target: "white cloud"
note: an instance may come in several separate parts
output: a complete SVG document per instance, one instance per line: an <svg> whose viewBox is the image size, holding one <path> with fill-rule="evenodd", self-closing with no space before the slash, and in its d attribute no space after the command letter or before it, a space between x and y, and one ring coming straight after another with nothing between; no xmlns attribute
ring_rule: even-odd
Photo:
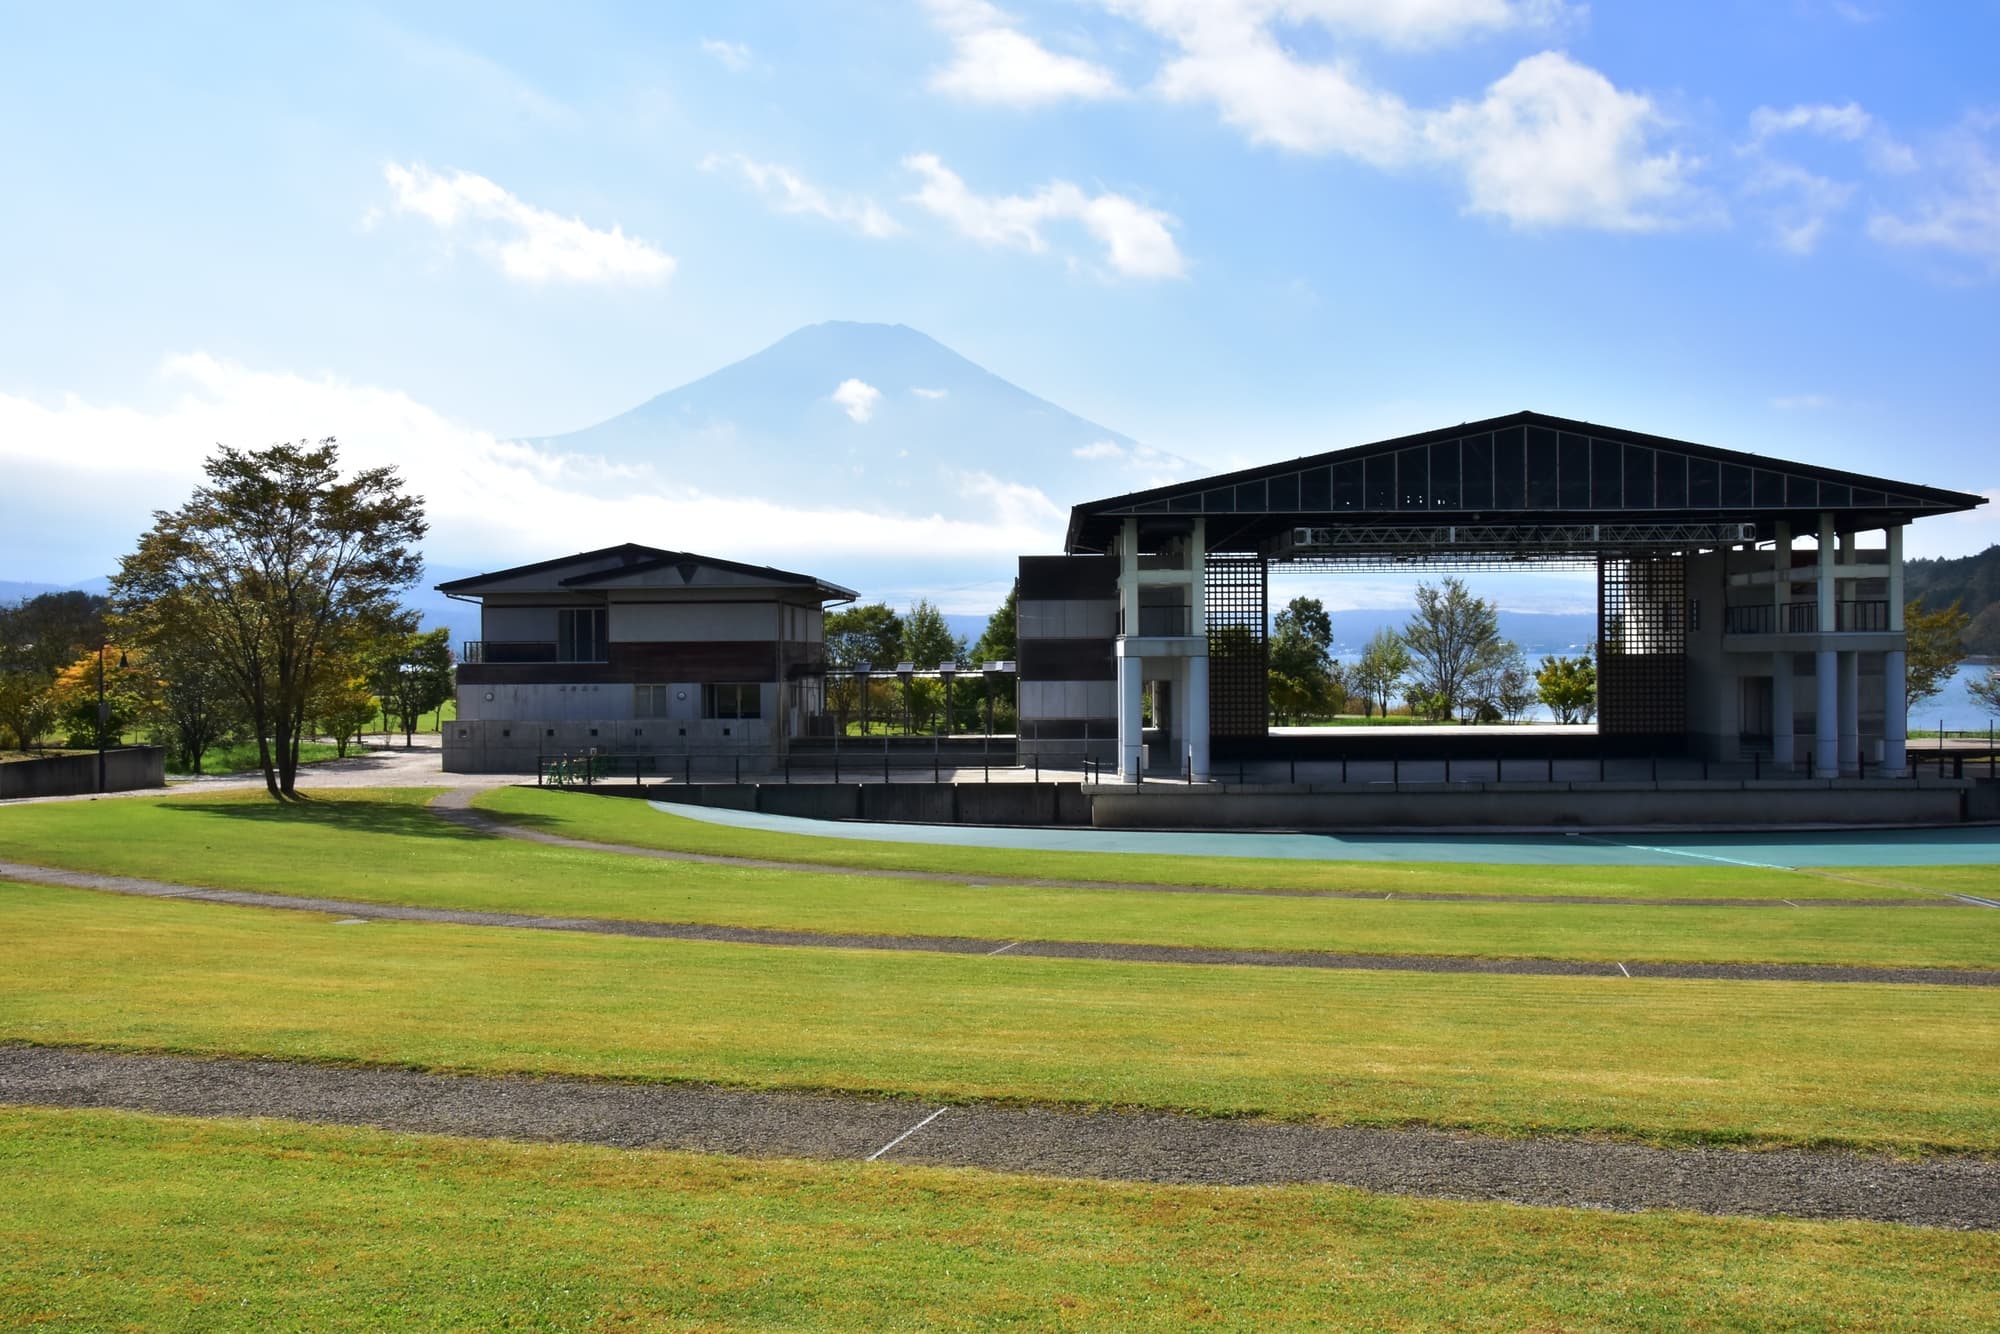
<svg viewBox="0 0 2000 1334"><path fill-rule="evenodd" d="M1772 140L1787 135L1804 134L1834 141L1863 145L1871 166L1886 172L1910 171L1917 165L1913 152L1894 138L1860 104L1801 104L1786 108L1758 107L1750 116L1750 139L1741 151L1755 155L1765 150Z"/></svg>
<svg viewBox="0 0 2000 1334"><path fill-rule="evenodd" d="M841 407L855 424L866 424L872 417L877 403L882 396L880 390L856 377L843 380L830 397L832 402Z"/></svg>
<svg viewBox="0 0 2000 1334"><path fill-rule="evenodd" d="M1033 492L996 481L963 488L975 503L952 516L790 508L745 495L708 495L675 484L646 464L620 466L503 439L447 417L397 390L321 376L257 370L198 352L168 359L160 371L165 400L144 406L90 403L70 395L47 403L0 392L0 466L23 507L60 495L90 496L102 548L72 555L82 569L105 569L149 523L150 511L181 504L201 478L200 465L219 442L257 448L277 440L337 436L344 468L397 465L412 492L425 497L433 529L425 553L435 563L490 568L509 561L552 556L551 534L591 533L823 570L832 561L863 558L906 564L910 551L947 551L965 559L1011 560L1021 552L1059 549L1065 515ZM16 560L31 553L14 550L2 532L0 543Z"/></svg>
<svg viewBox="0 0 2000 1334"><path fill-rule="evenodd" d="M880 239L899 235L905 228L870 198L851 196L832 197L785 165L755 161L741 154L711 154L699 164L705 172L733 166L743 179L765 196L780 213L814 215L850 228L863 236Z"/></svg>
<svg viewBox="0 0 2000 1334"><path fill-rule="evenodd" d="M1582 225L1614 230L1647 230L1683 221L1689 174L1697 164L1676 152L1652 152L1648 135L1665 120L1647 97L1619 90L1605 76L1558 53L1547 52L1525 59L1489 88L1479 103L1460 103L1432 118L1426 132L1429 141L1464 170L1472 211L1497 215L1523 226Z"/></svg>
<svg viewBox="0 0 2000 1334"><path fill-rule="evenodd" d="M2000 147L1988 142L2000 128L2000 112L1970 115L1937 149L1935 165L1926 184L1924 196L1904 213L1878 212L1869 219L1868 234L1875 239L1891 246L1936 249L1960 255L1983 265L1989 275L2000 276Z"/></svg>
<svg viewBox="0 0 2000 1334"><path fill-rule="evenodd" d="M924 185L908 199L948 222L967 237L987 245L1020 249L1039 254L1049 249L1041 228L1053 221L1077 222L1103 246L1110 270L1123 277L1154 279L1184 277L1187 267L1170 231L1176 220L1164 212L1148 208L1124 196L1107 192L1091 196L1069 181L1052 181L1030 196L984 196L975 193L933 154L921 153L904 159L904 165L924 178Z"/></svg>
<svg viewBox="0 0 2000 1334"><path fill-rule="evenodd" d="M1069 99L1094 100L1118 96L1123 91L1114 73L1087 60L1050 51L1015 27L1014 20L984 0L928 0L934 22L951 36L955 58L930 77L931 90L968 101L1026 107Z"/></svg>
<svg viewBox="0 0 2000 1334"><path fill-rule="evenodd" d="M1073 456L1079 459L1089 461L1117 460L1125 457L1125 450L1117 442L1109 440L1100 440L1072 449Z"/></svg>
<svg viewBox="0 0 2000 1334"><path fill-rule="evenodd" d="M468 234L475 251L495 262L510 278L537 283L556 281L636 285L662 282L673 274L677 261L645 241L625 235L616 224L608 232L528 204L485 177L461 171L440 175L421 165L405 166L391 163L383 171L394 195L394 211L424 217L448 238Z"/></svg>
<svg viewBox="0 0 2000 1334"><path fill-rule="evenodd" d="M1839 182L1788 163L1766 163L1759 166L1744 187L1750 194L1777 195L1784 201L1773 208L1770 221L1780 247L1799 255L1813 252L1829 220L1847 206L1855 190L1852 184Z"/></svg>
<svg viewBox="0 0 2000 1334"><path fill-rule="evenodd" d="M950 391L946 388L912 387L910 392L917 397L929 400L941 400L947 398Z"/></svg>
<svg viewBox="0 0 2000 1334"><path fill-rule="evenodd" d="M1307 155L1338 154L1383 169L1434 168L1462 176L1472 212L1501 216L1521 226L1588 226L1622 231L1656 228L1684 221L1700 202L1689 184L1698 163L1653 142L1669 123L1648 96L1619 89L1601 74L1554 50L1526 58L1474 100L1429 111L1372 82L1344 46L1357 37L1400 47L1435 45L1498 30L1545 26L1576 11L1554 0L1415 0L1397 5L1370 0L1104 0L1163 39L1172 48L1152 87L1166 99L1214 104L1219 117L1253 142ZM1318 27L1335 49L1318 61L1297 55L1297 34L1306 26Z"/></svg>
<svg viewBox="0 0 2000 1334"><path fill-rule="evenodd" d="M733 73L740 73L749 68L752 62L752 51L746 44L717 39L703 38L699 44L702 51Z"/></svg>

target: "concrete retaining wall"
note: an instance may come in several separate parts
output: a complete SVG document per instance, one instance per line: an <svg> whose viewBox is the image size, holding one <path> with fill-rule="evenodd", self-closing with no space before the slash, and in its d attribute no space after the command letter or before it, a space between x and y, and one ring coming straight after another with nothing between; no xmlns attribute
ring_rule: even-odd
<svg viewBox="0 0 2000 1334"><path fill-rule="evenodd" d="M0 799L84 794L98 791L98 755L90 754L56 756L0 764ZM108 750L105 755L105 791L122 791L164 787L164 747L140 746Z"/></svg>
<svg viewBox="0 0 2000 1334"><path fill-rule="evenodd" d="M644 796L673 803L742 810L811 819L983 825L1088 825L1091 812L1078 783L1005 783L990 784L912 783L870 784L699 784L645 789ZM605 787L605 791L624 795L638 789Z"/></svg>
<svg viewBox="0 0 2000 1334"><path fill-rule="evenodd" d="M1087 789L1092 825L1108 828L1310 828L1508 826L1611 826L1952 823L1965 819L1970 780L1830 781L1561 784L1557 783L1352 785L1346 787L1256 786L1188 789L1169 785Z"/></svg>

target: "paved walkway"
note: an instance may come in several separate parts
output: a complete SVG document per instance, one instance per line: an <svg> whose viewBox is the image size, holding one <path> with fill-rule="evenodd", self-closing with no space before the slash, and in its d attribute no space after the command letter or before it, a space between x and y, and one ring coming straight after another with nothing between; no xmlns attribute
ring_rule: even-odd
<svg viewBox="0 0 2000 1334"><path fill-rule="evenodd" d="M1659 979L1684 979L2000 987L2000 970L1743 963L1667 963L1407 955L1373 955L1316 951L1235 949L1065 940L1009 939L808 931L696 923L551 916L439 908L212 888L128 877L65 871L0 860L0 879L112 893L341 916L351 923L381 920L834 950L884 950L972 955L1098 960L1139 963L1435 973Z"/></svg>
<svg viewBox="0 0 2000 1334"><path fill-rule="evenodd" d="M733 1091L693 1085L639 1085L554 1078L483 1078L259 1061L128 1055L70 1049L0 1047L0 1103L215 1117L265 1117L451 1135L779 1157L912 1163L1064 1177L1201 1185L1335 1184L1398 1194L1630 1212L1671 1208L1714 1214L1865 1220L1972 1230L2000 1229L2000 1162L1972 1157L1906 1161L1840 1152L1661 1149L1573 1139L1506 1140L1426 1130L1368 1130L1153 1114L1090 1113L981 1104L953 1105L843 1096Z"/></svg>

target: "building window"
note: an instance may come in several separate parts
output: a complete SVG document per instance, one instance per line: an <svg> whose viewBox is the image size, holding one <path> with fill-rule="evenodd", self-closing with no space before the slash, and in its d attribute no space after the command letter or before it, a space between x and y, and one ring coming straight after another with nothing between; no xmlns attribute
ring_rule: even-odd
<svg viewBox="0 0 2000 1334"><path fill-rule="evenodd" d="M761 687L754 683L736 684L725 683L703 685L703 717L709 719L756 719L761 717Z"/></svg>
<svg viewBox="0 0 2000 1334"><path fill-rule="evenodd" d="M670 688L665 685L637 685L635 689L635 717L669 717L670 705Z"/></svg>
<svg viewBox="0 0 2000 1334"><path fill-rule="evenodd" d="M560 609L557 614L557 660L565 662L601 662L607 660L607 610L602 608L582 608L578 609Z"/></svg>

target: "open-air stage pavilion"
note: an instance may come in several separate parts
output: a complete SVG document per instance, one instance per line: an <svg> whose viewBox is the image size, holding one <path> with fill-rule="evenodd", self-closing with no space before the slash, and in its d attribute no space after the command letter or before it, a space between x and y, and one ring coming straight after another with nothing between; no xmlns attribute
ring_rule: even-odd
<svg viewBox="0 0 2000 1334"><path fill-rule="evenodd" d="M1509 738L1340 729L1324 738L1272 735L1266 682L1271 572L1276 569L1446 571L1540 568L1595 570L1599 613L1597 726L1556 736L1520 733L1510 753L1554 757L1678 757L1710 769L1750 766L1759 778L1892 779L1906 774L1903 534L1910 522L1984 504L1979 496L1525 412L1081 504L1072 509L1063 555L1021 559L1018 613L1020 751L1023 763L1099 766L1136 785L1147 772L1200 784L1251 763L1322 761L1369 747L1384 757L1493 759L1510 754Z"/></svg>

